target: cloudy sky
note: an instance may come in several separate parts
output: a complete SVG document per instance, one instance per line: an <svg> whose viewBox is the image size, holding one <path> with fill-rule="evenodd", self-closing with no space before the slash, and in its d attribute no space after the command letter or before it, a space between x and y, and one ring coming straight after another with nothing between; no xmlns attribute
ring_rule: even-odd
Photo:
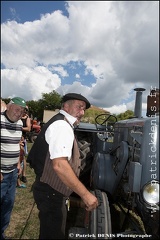
<svg viewBox="0 0 160 240"><path fill-rule="evenodd" d="M139 87L147 89L143 94L143 112L146 108L146 100L151 88L159 88L159 1L47 1L1 1L1 97L4 98L19 96L27 100L37 100L41 98L43 93L49 93L54 90L61 95L71 92L82 93L94 105L105 109L116 114L123 112L129 109L134 111L135 93L134 88Z"/></svg>

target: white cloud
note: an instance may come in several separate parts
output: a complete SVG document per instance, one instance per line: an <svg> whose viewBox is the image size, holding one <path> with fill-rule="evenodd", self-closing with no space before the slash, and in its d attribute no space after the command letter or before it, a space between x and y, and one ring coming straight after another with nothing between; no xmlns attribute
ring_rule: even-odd
<svg viewBox="0 0 160 240"><path fill-rule="evenodd" d="M125 113L123 112L127 111L127 106L124 104L120 105L115 106L117 105L115 105L109 108L105 109L106 110L110 112L111 114L115 114L118 115L116 114Z"/></svg>
<svg viewBox="0 0 160 240"><path fill-rule="evenodd" d="M74 81L72 85L66 84L62 86L61 86L58 88L57 89L59 93L59 94L63 95L70 92L73 93L75 93L73 92L78 93L84 95L87 99L89 94L90 96L90 88L81 84L81 82ZM92 105L92 102L91 103Z"/></svg>
<svg viewBox="0 0 160 240"><path fill-rule="evenodd" d="M81 77L79 76L81 75L77 74L76 73L75 78L79 79Z"/></svg>
<svg viewBox="0 0 160 240"><path fill-rule="evenodd" d="M61 66L54 67L54 66L49 69L56 72L57 72L61 75L59 76L65 77L69 76L69 75L66 70L63 70L65 69Z"/></svg>
<svg viewBox="0 0 160 240"><path fill-rule="evenodd" d="M52 74L47 68L43 67L38 67L32 68L32 69L23 65L24 66L20 65L17 69L5 69L1 70L1 76L3 80L3 91L6 93L5 98L10 97L17 96L15 95L22 97L27 100L37 100L41 98L42 97L41 93L48 93L55 89L59 87L61 83L61 81L58 75L56 74Z"/></svg>

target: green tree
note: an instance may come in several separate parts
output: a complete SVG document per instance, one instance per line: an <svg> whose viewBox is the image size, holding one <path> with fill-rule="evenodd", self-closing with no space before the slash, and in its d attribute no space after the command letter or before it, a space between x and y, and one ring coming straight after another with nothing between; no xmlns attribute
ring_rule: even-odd
<svg viewBox="0 0 160 240"><path fill-rule="evenodd" d="M50 110L54 111L56 109L60 109L61 105L61 95L60 95L54 91L53 91L49 93L42 93L42 99L40 99L37 101L28 101L27 104L29 108L30 113L34 119L35 116L37 119L42 121L43 117L43 114L44 110Z"/></svg>
<svg viewBox="0 0 160 240"><path fill-rule="evenodd" d="M49 93L42 93L42 98L37 101L33 100L28 101L26 102L29 108L29 112L31 116L31 117L35 118L35 116L38 120L42 121L43 117L43 114L44 110L50 110L55 111L56 109L60 109L61 105L61 99L62 101L61 95L60 95L55 91L53 91ZM82 122L95 123L95 119L98 115L103 114L107 114L109 115L110 113L103 109L93 106L90 107L92 108L87 109L83 118L82 117ZM117 117L117 121L127 119L132 118L134 115L133 111L129 110L128 110L123 113L118 114L113 116ZM10 98L4 98L2 99L6 104L10 102ZM112 119L114 123L115 122L115 118L111 116L110 120L112 123Z"/></svg>
<svg viewBox="0 0 160 240"><path fill-rule="evenodd" d="M118 121L121 120L123 120L131 118L134 116L134 112L132 110L128 110L123 113L119 113L121 114L116 115Z"/></svg>
<svg viewBox="0 0 160 240"><path fill-rule="evenodd" d="M46 94L48 93L44 93L42 94L42 98L43 99L39 100L39 102L41 106L42 107L46 110L52 110L59 109L61 106L61 95L60 95L54 91L51 91L53 92Z"/></svg>
<svg viewBox="0 0 160 240"><path fill-rule="evenodd" d="M35 117L40 120L42 120L41 115L41 109L39 105L38 101L32 100L31 101L27 101L27 104L29 108L29 114L31 118L35 118Z"/></svg>

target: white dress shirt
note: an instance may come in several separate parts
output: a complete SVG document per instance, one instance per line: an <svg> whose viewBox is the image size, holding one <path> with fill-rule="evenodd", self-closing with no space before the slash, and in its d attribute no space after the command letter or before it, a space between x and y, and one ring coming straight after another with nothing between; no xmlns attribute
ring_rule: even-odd
<svg viewBox="0 0 160 240"><path fill-rule="evenodd" d="M61 113L66 117L67 121L62 120L58 120L52 123L47 129L45 133L45 138L47 142L49 145L50 159L52 159L62 157L67 157L69 161L70 159L72 154L72 150L74 138L73 125L74 123L77 119L74 117L70 115L63 110L60 110L60 114Z"/></svg>

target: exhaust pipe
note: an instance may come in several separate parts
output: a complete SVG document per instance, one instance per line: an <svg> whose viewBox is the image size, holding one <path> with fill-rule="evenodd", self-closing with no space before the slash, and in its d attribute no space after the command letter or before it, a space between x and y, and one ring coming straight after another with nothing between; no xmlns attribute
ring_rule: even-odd
<svg viewBox="0 0 160 240"><path fill-rule="evenodd" d="M134 117L139 118L143 117L142 116L142 92L146 90L147 89L141 88L135 88L134 91L136 91L136 95L135 106L134 113Z"/></svg>

